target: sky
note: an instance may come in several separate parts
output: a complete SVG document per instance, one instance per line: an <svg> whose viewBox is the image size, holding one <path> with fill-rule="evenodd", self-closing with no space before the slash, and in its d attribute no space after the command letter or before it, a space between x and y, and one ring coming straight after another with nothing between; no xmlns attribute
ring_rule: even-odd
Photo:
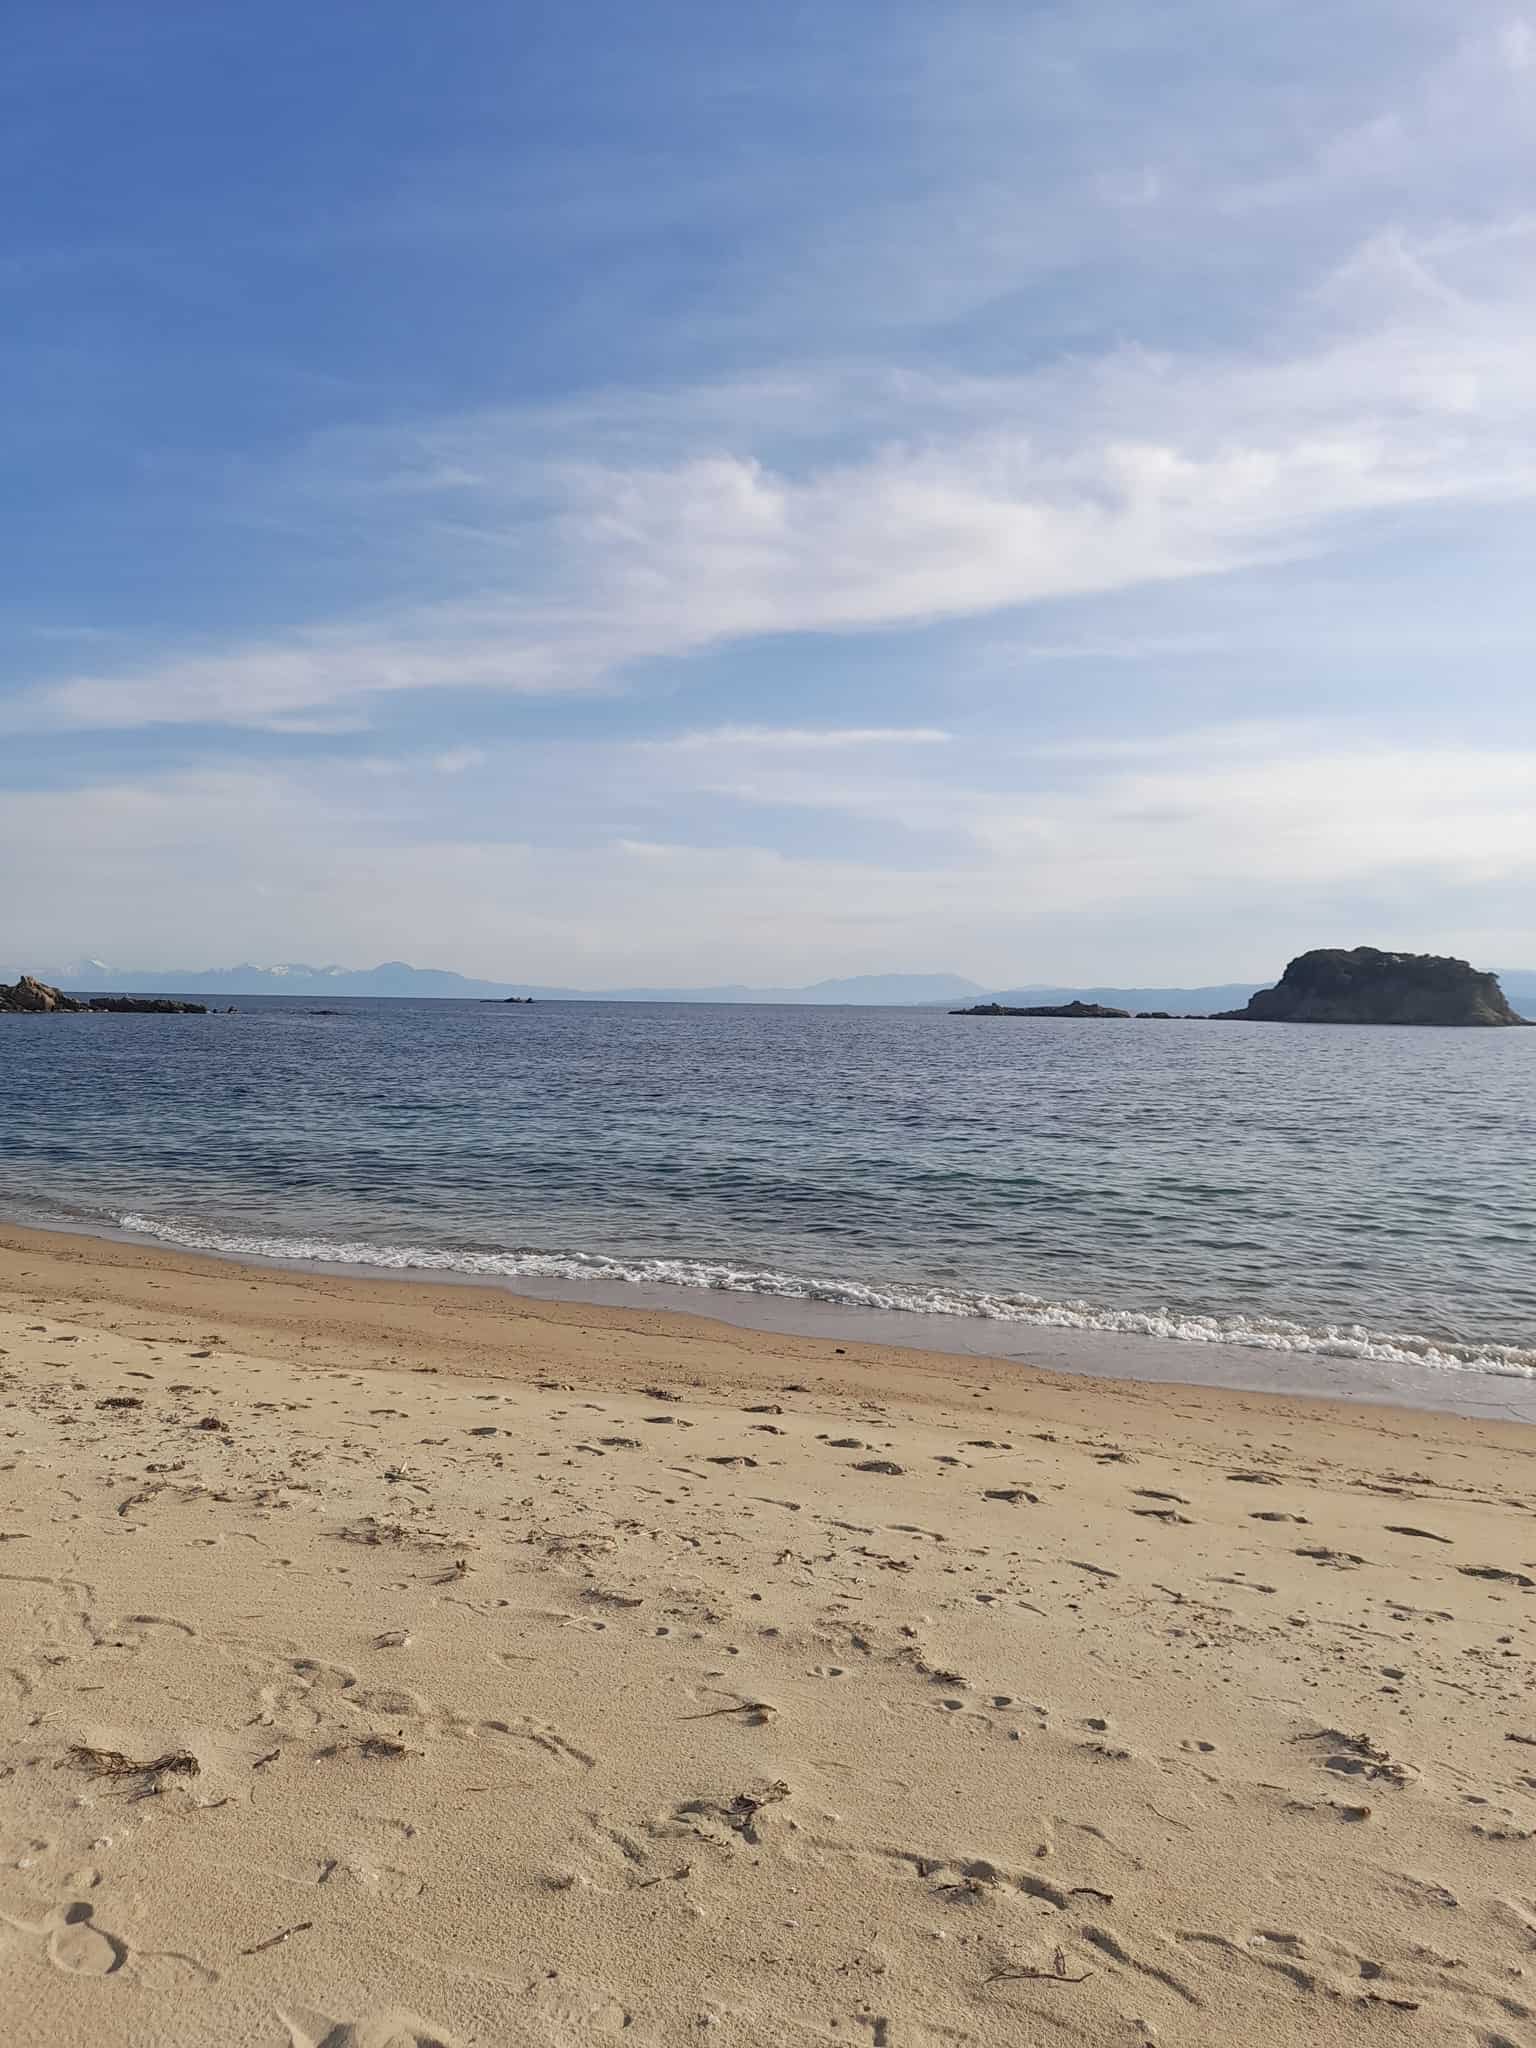
<svg viewBox="0 0 1536 2048"><path fill-rule="evenodd" d="M0 964L93 957L139 967L401 959L495 978L596 986L947 970L991 984L1266 979L1307 945L1374 943L1536 966L1536 14L1490 0L945 0L781 0L769 9L690 0L349 0L209 8L204 0L48 0L13 20L0 90L0 165L11 201L0 246Z"/></svg>

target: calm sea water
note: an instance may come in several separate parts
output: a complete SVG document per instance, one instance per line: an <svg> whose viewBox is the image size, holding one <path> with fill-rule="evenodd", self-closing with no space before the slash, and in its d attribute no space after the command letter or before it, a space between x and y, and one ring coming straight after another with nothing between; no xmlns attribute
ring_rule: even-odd
<svg viewBox="0 0 1536 2048"><path fill-rule="evenodd" d="M194 1248L539 1281L653 1283L945 1317L1135 1333L1188 1343L1234 1342L1282 1355L1394 1360L1438 1371L1536 1375L1536 1033L969 1019L916 1011L735 1006L345 1002L323 1015L302 1001L246 1000L234 1017L0 1019L0 1204L14 1218L115 1226Z"/></svg>

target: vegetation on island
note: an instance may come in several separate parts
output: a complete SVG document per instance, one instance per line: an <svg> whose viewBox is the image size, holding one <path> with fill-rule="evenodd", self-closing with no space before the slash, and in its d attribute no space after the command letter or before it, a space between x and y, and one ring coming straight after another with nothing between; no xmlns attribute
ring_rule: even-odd
<svg viewBox="0 0 1536 2048"><path fill-rule="evenodd" d="M1495 974L1475 970L1468 962L1452 957L1384 951L1366 946L1351 949L1316 949L1291 960L1277 986L1257 992L1242 1009L1218 1014L1222 1019L1240 1021L1474 1027L1522 1025L1526 1021L1511 1008Z"/></svg>

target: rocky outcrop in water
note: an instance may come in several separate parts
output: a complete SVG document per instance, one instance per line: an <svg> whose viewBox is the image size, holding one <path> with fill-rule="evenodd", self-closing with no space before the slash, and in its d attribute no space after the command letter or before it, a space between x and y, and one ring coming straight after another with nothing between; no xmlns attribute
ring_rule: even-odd
<svg viewBox="0 0 1536 2048"><path fill-rule="evenodd" d="M30 976L22 975L14 985L0 984L0 1012L33 1013L48 1013L64 1011L78 1012L85 1008L83 1004Z"/></svg>
<svg viewBox="0 0 1536 2048"><path fill-rule="evenodd" d="M98 996L87 999L83 1007L88 1011L118 1014L208 1015L207 1005L177 999L124 996L107 997Z"/></svg>
<svg viewBox="0 0 1536 2048"><path fill-rule="evenodd" d="M1468 962L1450 957L1387 952L1370 947L1313 950L1290 961L1278 986L1257 992L1243 1009L1217 1014L1226 1021L1279 1021L1309 1023L1476 1027L1520 1025L1526 1022L1512 1010L1494 974L1474 970Z"/></svg>
<svg viewBox="0 0 1536 2048"><path fill-rule="evenodd" d="M1076 1000L1063 1005L1022 1007L1005 1006L997 1003L980 1004L949 1013L958 1016L995 1016L1076 1019L1127 1019L1132 1014L1127 1010Z"/></svg>
<svg viewBox="0 0 1536 2048"><path fill-rule="evenodd" d="M30 976L22 975L14 985L0 984L0 1013L21 1014L78 1014L101 1013L162 1014L207 1014L207 1005L164 998L117 996L96 996L82 1001Z"/></svg>

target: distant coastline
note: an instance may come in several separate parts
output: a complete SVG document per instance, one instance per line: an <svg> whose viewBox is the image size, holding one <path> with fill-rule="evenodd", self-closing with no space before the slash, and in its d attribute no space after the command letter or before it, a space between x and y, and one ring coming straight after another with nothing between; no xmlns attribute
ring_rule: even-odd
<svg viewBox="0 0 1536 2048"><path fill-rule="evenodd" d="M1466 961L1446 956L1407 954L1363 946L1352 949L1316 949L1291 960L1277 986L1256 991L1242 1007L1208 1013L1201 1021L1416 1027L1500 1028L1527 1024L1510 1005L1496 975L1476 970ZM1057 1005L1013 1006L993 1001L950 1012L959 1016L1050 1018L1066 1020L1128 1019L1171 1019L1167 1010L1133 1011L1080 999Z"/></svg>
<svg viewBox="0 0 1536 2048"><path fill-rule="evenodd" d="M958 974L900 973L848 976L800 985L630 985L590 988L525 981L492 980L396 961L365 969L288 963L207 969L116 967L97 960L33 960L0 964L0 981L14 981L24 967L77 997L106 993L218 998L221 1003L252 996L290 996L330 1001L341 997L499 1001L528 995L542 1002L671 1003L915 1008L946 1011L980 1003L1025 1009L1062 1007L1075 1001L1144 1015L1206 1017L1243 1007L1265 983L1258 980L1183 985L1032 982L990 986ZM1536 1016L1536 968L1495 969L1508 1000L1527 1016Z"/></svg>
<svg viewBox="0 0 1536 2048"><path fill-rule="evenodd" d="M995 1002L978 1004L950 1012L956 1016L1055 1018L1070 1020L1115 1019L1127 1020L1137 1013L1115 1007L1075 999L1062 1005L1010 1006Z"/></svg>

